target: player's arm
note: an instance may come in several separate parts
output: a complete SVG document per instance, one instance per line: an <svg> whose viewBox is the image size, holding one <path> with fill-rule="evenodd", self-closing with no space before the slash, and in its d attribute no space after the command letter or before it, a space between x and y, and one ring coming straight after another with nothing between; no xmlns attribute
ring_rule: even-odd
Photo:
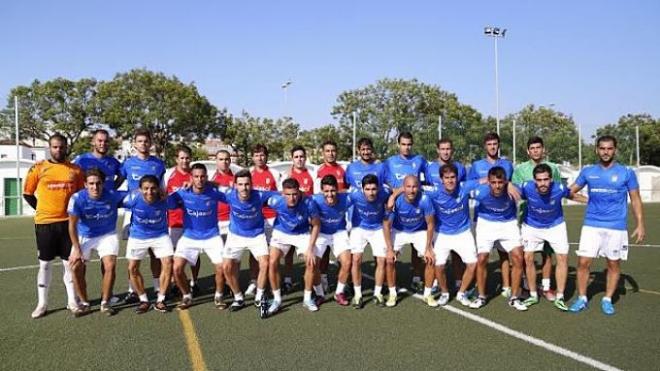
<svg viewBox="0 0 660 371"><path fill-rule="evenodd" d="M78 260L82 260L82 253L79 240L79 236L78 232L77 225L79 218L78 216L73 214L69 214L68 232L72 245L70 254L69 258L69 262L73 262Z"/></svg>
<svg viewBox="0 0 660 371"><path fill-rule="evenodd" d="M118 189L122 185L125 180L125 178L122 174L118 174L115 179L114 182L114 189Z"/></svg>
<svg viewBox="0 0 660 371"><path fill-rule="evenodd" d="M36 210L37 206L37 197L32 194L23 194L23 198L32 208Z"/></svg>
<svg viewBox="0 0 660 371"><path fill-rule="evenodd" d="M311 230L310 237L306 257L306 261L307 265L315 266L316 262L316 258L314 253L314 249L320 230L320 224L321 226L320 218L317 216L310 218Z"/></svg>
<svg viewBox="0 0 660 371"><path fill-rule="evenodd" d="M517 186L510 182L507 185L507 192L511 199L512 199L517 202L521 200L521 193Z"/></svg>
<svg viewBox="0 0 660 371"><path fill-rule="evenodd" d="M400 188L395 188L392 193L389 197L385 207L389 210L393 210L395 203L397 197L402 193L403 193L403 187L398 187Z"/></svg>
<svg viewBox="0 0 660 371"><path fill-rule="evenodd" d="M645 229L642 203L640 193L638 188L634 190L630 190L629 193L631 200L631 204L636 221L637 225L635 229L632 234L632 237L636 237L636 243L644 242L645 234Z"/></svg>
<svg viewBox="0 0 660 371"><path fill-rule="evenodd" d="M426 263L430 264L435 265L435 255L433 249L433 239L435 224L435 219L434 215L426 215L425 218L427 226L426 231L427 242L424 257Z"/></svg>
<svg viewBox="0 0 660 371"><path fill-rule="evenodd" d="M181 197L178 192L175 192L167 196L167 208L171 210L181 208L182 204L182 200Z"/></svg>
<svg viewBox="0 0 660 371"><path fill-rule="evenodd" d="M580 193L573 193L571 192L568 197L569 199L574 201L577 202L585 204L588 202L588 198L582 194Z"/></svg>
<svg viewBox="0 0 660 371"><path fill-rule="evenodd" d="M30 168L30 169L26 177L24 186L23 195L24 200L34 209L36 210L37 206L37 199L34 194L36 190L38 183L39 179L38 174L37 163Z"/></svg>
<svg viewBox="0 0 660 371"><path fill-rule="evenodd" d="M396 255L393 248L392 235L392 230L393 214L390 214L390 216L386 217L383 222L383 231L385 239L386 249L387 250L386 255L386 259L389 261L396 261Z"/></svg>

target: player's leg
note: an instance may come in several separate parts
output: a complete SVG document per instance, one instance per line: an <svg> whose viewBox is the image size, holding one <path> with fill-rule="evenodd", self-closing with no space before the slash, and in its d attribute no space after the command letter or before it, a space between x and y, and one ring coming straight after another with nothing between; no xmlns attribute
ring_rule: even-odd
<svg viewBox="0 0 660 371"><path fill-rule="evenodd" d="M116 276L116 266L117 254L109 254L101 257L101 261L104 267L105 272L103 277L102 286L102 297L100 311L107 315L114 315L116 312L116 310L110 306L110 300Z"/></svg>
<svg viewBox="0 0 660 371"><path fill-rule="evenodd" d="M128 268L131 284L138 296L140 301L139 305L136 307L135 311L138 315L146 312L150 309L150 306L148 298L144 288L144 282L143 277L140 271L140 264L141 260L135 259L128 259ZM146 256L146 250L145 253Z"/></svg>
<svg viewBox="0 0 660 371"><path fill-rule="evenodd" d="M59 223L55 223L56 235L54 238L57 255L61 258L63 267L63 282L65 287L67 298L67 306L71 309L76 307L77 300L75 292L75 287L73 281L73 274L68 261L72 245L68 231L68 221Z"/></svg>
<svg viewBox="0 0 660 371"><path fill-rule="evenodd" d="M318 304L312 299L312 290L315 289L315 283L319 283L320 273L319 266L321 258L323 255L324 251L312 257L313 261L307 258L307 250L304 255L305 264L304 281L304 287L303 306L310 311L318 311Z"/></svg>
<svg viewBox="0 0 660 371"><path fill-rule="evenodd" d="M328 291L329 288L328 275L330 256L330 249L326 249L326 251L320 261L319 266L320 280L323 287L324 291Z"/></svg>
<svg viewBox="0 0 660 371"><path fill-rule="evenodd" d="M554 303L557 308L564 311L568 310L564 302L564 294L567 280L568 268L568 254L561 254L557 253L556 256L557 261L555 269L555 278L557 287L556 296Z"/></svg>
<svg viewBox="0 0 660 371"><path fill-rule="evenodd" d="M151 249L148 250L149 255L151 272L152 272L152 283L154 292L159 292L160 286L160 282L161 264L160 260L156 257Z"/></svg>
<svg viewBox="0 0 660 371"><path fill-rule="evenodd" d="M433 246L435 258L434 275L440 289L441 295L438 304L441 305L446 305L449 300L449 290L447 282L446 271L445 272L446 263L450 254L450 245L446 239L445 239L443 234L437 234Z"/></svg>
<svg viewBox="0 0 660 371"><path fill-rule="evenodd" d="M285 256L284 277L284 289L285 293L290 293L293 289L292 275L293 273L293 264L295 252L294 253L295 249L291 248L288 251Z"/></svg>
<svg viewBox="0 0 660 371"><path fill-rule="evenodd" d="M462 260L459 254L452 250L450 256L451 254L451 262L452 266L451 266L453 274L453 285L457 290L462 284L462 278L465 272L466 264Z"/></svg>
<svg viewBox="0 0 660 371"><path fill-rule="evenodd" d="M181 310L187 309L192 303L192 296L190 290L189 283L185 272L185 268L188 263L188 261L185 257L181 256L181 249L177 247L177 251L174 256L173 263L173 272L174 278L178 288L182 295L182 301L176 306ZM196 263L196 259L192 261L192 265Z"/></svg>
<svg viewBox="0 0 660 371"><path fill-rule="evenodd" d="M257 283L259 275L259 268L260 264L254 256L250 254L249 259L250 282L245 292L245 296L250 296L254 295L257 288Z"/></svg>
<svg viewBox="0 0 660 371"><path fill-rule="evenodd" d="M87 287L85 275L85 271L84 267L86 263L82 260L78 259L77 261L69 262L69 266L72 272L75 290L81 302L85 303L89 302L87 294Z"/></svg>
<svg viewBox="0 0 660 371"><path fill-rule="evenodd" d="M351 228L349 240L351 259L351 276L353 283L354 292L353 305L354 308L359 309L363 307L362 290L362 266L363 255L367 242L365 234L366 233L361 227Z"/></svg>
<svg viewBox="0 0 660 371"><path fill-rule="evenodd" d="M524 255L522 246L516 246L508 252L509 257L512 265L511 274L511 281L512 295L509 302L510 306L514 307L516 310L523 311L527 310L527 306L523 304L519 297L521 293L521 289ZM519 243L519 237L517 242Z"/></svg>
<svg viewBox="0 0 660 371"><path fill-rule="evenodd" d="M335 295L335 301L342 306L349 305L350 303L346 297L344 290L350 274L352 260L351 255L349 249L345 249L336 257L340 264L338 275L337 284ZM334 243L338 243L335 240Z"/></svg>
<svg viewBox="0 0 660 371"><path fill-rule="evenodd" d="M621 272L620 267L620 259L613 259L607 258L607 265L606 288L605 295L601 302L601 308L604 314L609 315L615 314L614 308L612 304L612 299L617 289L620 276Z"/></svg>
<svg viewBox="0 0 660 371"><path fill-rule="evenodd" d="M56 255L56 250L51 239L51 224L35 224L35 231L38 254L39 267L37 275L37 283L38 303L31 315L32 318L39 318L45 315L47 311L48 301L48 296L52 279L52 262ZM77 307L75 300L72 304Z"/></svg>
<svg viewBox="0 0 660 371"><path fill-rule="evenodd" d="M527 300L524 301L525 305L531 306L538 303L538 296L537 285L536 281L537 277L535 262L535 251L524 251L524 265L528 288L529 288L530 296ZM527 247L524 248L527 249Z"/></svg>
<svg viewBox="0 0 660 371"><path fill-rule="evenodd" d="M588 282L590 274L590 268L593 258L597 257L602 243L602 236L601 231L597 228L583 225L580 236L579 247L576 253L578 255L577 272L577 290L578 296L569 307L569 311L575 313L585 310L588 303L587 292Z"/></svg>
<svg viewBox="0 0 660 371"><path fill-rule="evenodd" d="M419 293L423 291L424 285L422 278L425 274L425 267L424 260L418 256L415 246L411 250L411 257L412 275L411 288L415 293Z"/></svg>
<svg viewBox="0 0 660 371"><path fill-rule="evenodd" d="M498 248L497 250L499 257L501 277L502 284L501 289L501 296L508 298L512 295L511 278L511 266L509 254L502 250Z"/></svg>
<svg viewBox="0 0 660 371"><path fill-rule="evenodd" d="M553 252L551 245L546 241L542 253L542 269L541 290L545 298L550 301L554 301L556 296L555 297L555 293L551 288L551 277L553 268L553 264L552 260Z"/></svg>

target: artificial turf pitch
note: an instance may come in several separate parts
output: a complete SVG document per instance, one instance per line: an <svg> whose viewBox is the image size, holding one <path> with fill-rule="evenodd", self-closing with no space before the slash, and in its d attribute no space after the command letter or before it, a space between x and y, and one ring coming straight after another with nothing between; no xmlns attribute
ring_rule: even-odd
<svg viewBox="0 0 660 371"><path fill-rule="evenodd" d="M260 319L255 308L249 305L239 312L218 311L212 304L213 282L209 261L203 257L202 281L203 294L188 312L192 328L183 326L187 319L175 310L165 315L154 311L137 316L130 307L124 307L117 315L108 318L97 312L77 319L64 309L66 300L61 279L61 266L54 267L49 313L46 317L32 321L30 314L36 303L36 266L36 252L32 220L28 218L8 218L0 221L0 314L0 370L88 369L275 369L439 369L451 367L463 369L589 369L589 365L513 337L447 310L428 308L422 301L404 295L396 308L380 308L368 302L362 310L339 306L330 299L314 314L301 307L302 292L299 284L294 293L284 298L284 310L267 320ZM448 305L619 369L659 369L660 360L660 204L645 204L647 243L656 247L632 247L627 261L622 265L623 277L616 302L616 316L606 317L600 312L599 302L604 290L603 260L595 261L590 289L591 302L588 311L576 315L559 312L545 299L522 314L507 306L504 299L494 294L500 278L494 261L489 276L491 299L486 307L472 311L452 300ZM584 208L575 206L565 208L570 242L578 241ZM99 298L100 276L97 261L88 267L90 298ZM571 245L567 299L575 296L575 245ZM119 260L115 292L121 297L126 287L126 260ZM399 267L399 284L409 283L408 251ZM243 288L247 285L247 260L244 255L241 275ZM364 278L365 299L370 299L373 282ZM362 270L367 274L373 275L373 262L368 256ZM148 286L150 274L146 260L142 268ZM299 279L302 267L297 261L295 280ZM332 267L330 278L332 284L336 278Z"/></svg>

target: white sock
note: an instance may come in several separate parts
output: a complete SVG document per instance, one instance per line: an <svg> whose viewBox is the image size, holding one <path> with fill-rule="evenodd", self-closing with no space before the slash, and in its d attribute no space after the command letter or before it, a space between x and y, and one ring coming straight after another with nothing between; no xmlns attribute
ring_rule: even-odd
<svg viewBox="0 0 660 371"><path fill-rule="evenodd" d="M438 285L438 280L436 279L434 279L432 286L433 287L437 287Z"/></svg>
<svg viewBox="0 0 660 371"><path fill-rule="evenodd" d="M354 293L356 297L361 297L362 295L362 293L361 286L354 286Z"/></svg>
<svg viewBox="0 0 660 371"><path fill-rule="evenodd" d="M449 292L442 292L441 295L443 297L449 297Z"/></svg>
<svg viewBox="0 0 660 371"><path fill-rule="evenodd" d="M100 306L104 306L107 305L108 302L106 300L102 300L100 304L102 305Z"/></svg>
<svg viewBox="0 0 660 371"><path fill-rule="evenodd" d="M556 299L564 299L564 293L562 292L557 292L556 295Z"/></svg>
<svg viewBox="0 0 660 371"><path fill-rule="evenodd" d="M65 287L68 301L71 305L76 303L76 296L75 289L73 281L73 273L70 267L68 260L62 260L63 266L63 280Z"/></svg>
<svg viewBox="0 0 660 371"><path fill-rule="evenodd" d="M430 296L431 294L432 288L428 287L425 287L424 289L423 296L426 297Z"/></svg>
<svg viewBox="0 0 660 371"><path fill-rule="evenodd" d="M324 296L324 293L323 286L320 284L318 285L313 286L314 292L319 296Z"/></svg>
<svg viewBox="0 0 660 371"><path fill-rule="evenodd" d="M397 294L397 290L395 286L393 287L389 287L389 295L391 295L396 296Z"/></svg>
<svg viewBox="0 0 660 371"><path fill-rule="evenodd" d="M345 284L340 282L338 282L337 285L335 294L339 294L344 292L345 286Z"/></svg>
<svg viewBox="0 0 660 371"><path fill-rule="evenodd" d="M543 278L542 281L542 290L545 291L551 290L550 289L551 280L548 278Z"/></svg>
<svg viewBox="0 0 660 371"><path fill-rule="evenodd" d="M157 298L157 302L164 302L165 300L165 295L161 294L158 294Z"/></svg>
<svg viewBox="0 0 660 371"><path fill-rule="evenodd" d="M538 292L534 291L533 291L529 293L530 295L530 297L537 298L538 298Z"/></svg>
<svg viewBox="0 0 660 371"><path fill-rule="evenodd" d="M139 295L139 300L142 302L147 302L149 301L148 297L146 293L144 293Z"/></svg>
<svg viewBox="0 0 660 371"><path fill-rule="evenodd" d="M134 293L134 289L132 284L129 279L127 292L130 294L130 293Z"/></svg>
<svg viewBox="0 0 660 371"><path fill-rule="evenodd" d="M190 299L191 301L192 297L192 294L190 293L186 294L185 294L181 297L184 299Z"/></svg>
<svg viewBox="0 0 660 371"><path fill-rule="evenodd" d="M611 302L612 298L611 300L611 297L604 296L606 297L603 297L602 301L607 301Z"/></svg>
<svg viewBox="0 0 660 371"><path fill-rule="evenodd" d="M274 299L274 301L282 302L281 294L281 290L279 289L272 291Z"/></svg>
<svg viewBox="0 0 660 371"><path fill-rule="evenodd" d="M214 297L215 298L220 298L220 300L223 296L223 293L219 291L216 291Z"/></svg>
<svg viewBox="0 0 660 371"><path fill-rule="evenodd" d="M152 279L153 287L155 292L159 292L160 290L160 286L159 277L153 277Z"/></svg>
<svg viewBox="0 0 660 371"><path fill-rule="evenodd" d="M189 282L189 284L191 288L191 289L196 286L196 282L195 281L191 279Z"/></svg>
<svg viewBox="0 0 660 371"><path fill-rule="evenodd" d="M243 295L243 293L241 292L234 294L234 300L236 301L240 301L244 300Z"/></svg>
<svg viewBox="0 0 660 371"><path fill-rule="evenodd" d="M463 298L465 295L465 293L460 291L458 291L457 294L457 298ZM444 296L444 293L443 294Z"/></svg>
<svg viewBox="0 0 660 371"><path fill-rule="evenodd" d="M412 281L413 283L417 283L421 281L421 277L419 276L413 276Z"/></svg>
<svg viewBox="0 0 660 371"><path fill-rule="evenodd" d="M382 291L382 286L376 286L378 285L374 286L374 295L380 295Z"/></svg>
<svg viewBox="0 0 660 371"><path fill-rule="evenodd" d="M588 299L586 295L581 295L580 294L579 299L586 301L584 302L588 301Z"/></svg>
<svg viewBox="0 0 660 371"><path fill-rule="evenodd" d="M308 301L311 300L311 296L312 292L311 290L304 290L304 301Z"/></svg>
<svg viewBox="0 0 660 371"><path fill-rule="evenodd" d="M255 296L255 300L258 301L260 301L262 298L264 291L264 289L258 288L257 288Z"/></svg>
<svg viewBox="0 0 660 371"><path fill-rule="evenodd" d="M52 262L50 261L39 260L39 268L37 278L38 307L47 306L48 302L48 297L49 289L52 278Z"/></svg>

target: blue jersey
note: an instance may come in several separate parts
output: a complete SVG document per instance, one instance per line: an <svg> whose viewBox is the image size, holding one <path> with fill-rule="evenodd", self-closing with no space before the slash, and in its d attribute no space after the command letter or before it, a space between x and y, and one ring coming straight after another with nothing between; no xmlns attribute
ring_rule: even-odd
<svg viewBox="0 0 660 371"><path fill-rule="evenodd" d="M96 168L105 174L104 187L106 189L111 190L115 189L115 178L121 176L121 170L120 172L121 165L118 160L111 156L104 156L99 158L88 152L76 157L72 162L80 167L84 172L92 168Z"/></svg>
<svg viewBox="0 0 660 371"><path fill-rule="evenodd" d="M131 211L131 217L129 234L131 238L143 240L160 237L168 234L167 214L168 206L167 200L157 200L152 203L147 202L139 191L133 191L126 196L123 201L123 207Z"/></svg>
<svg viewBox="0 0 660 371"><path fill-rule="evenodd" d="M433 205L429 197L422 193L411 203L407 201L403 193L395 199L394 210L389 215L389 220L393 222L393 228L399 231L408 232L414 232L424 230L427 228L426 217L435 215Z"/></svg>
<svg viewBox="0 0 660 371"><path fill-rule="evenodd" d="M154 156L149 156L145 161L135 156L131 156L125 160L121 167L121 175L127 180L128 191L132 191L138 189L140 180L144 175L152 175L157 177L160 183L162 183L166 169L163 161Z"/></svg>
<svg viewBox="0 0 660 371"><path fill-rule="evenodd" d="M346 179L349 186L358 189L362 189L362 181L363 177L369 174L374 175L378 178L379 188L383 184L385 180L384 167L383 163L377 162L373 162L369 164L365 164L360 159L349 164L346 170Z"/></svg>
<svg viewBox="0 0 660 371"><path fill-rule="evenodd" d="M425 172L427 161L420 155L413 155L407 158L404 158L400 155L395 155L387 159L384 164L385 172L385 178L388 185L393 188L398 188L402 186L404 178L408 175L413 175L420 179L420 175Z"/></svg>
<svg viewBox="0 0 660 371"><path fill-rule="evenodd" d="M536 185L534 181L528 181L523 184L521 191L521 197L527 201L527 209L523 217L523 223L536 228L549 228L558 225L564 221L562 203L562 198L567 198L570 194L570 189L562 184L556 182L552 182L551 187L548 193L544 195L539 194Z"/></svg>
<svg viewBox="0 0 660 371"><path fill-rule="evenodd" d="M439 171L442 165L437 161L427 164L425 175L425 182L430 185L440 187L440 188L444 187L440 176ZM466 170L463 164L455 160L452 164L456 167L458 171L457 176L457 181L458 183L462 182L466 180Z"/></svg>
<svg viewBox="0 0 660 371"><path fill-rule="evenodd" d="M168 196L168 209L174 209L179 208L183 209L183 236L196 240L205 240L219 235L219 229L217 223L217 203L226 199L225 194L219 191L210 184L207 184L201 193L194 193L192 188L180 189Z"/></svg>
<svg viewBox="0 0 660 371"><path fill-rule="evenodd" d="M497 166L502 167L505 171L507 179L510 181L513 173L513 166L512 162L507 159L502 158L498 158L494 164L485 159L478 160L473 162L467 177L468 180L473 180L482 178L487 177L488 173L490 169Z"/></svg>
<svg viewBox="0 0 660 371"><path fill-rule="evenodd" d="M385 206L391 193L387 190L382 188L378 191L376 199L372 202L368 202L362 190L354 190L348 194L353 206L353 212L351 222L353 228L358 227L368 230L377 230L382 228L382 223L388 216L390 214L385 211Z"/></svg>
<svg viewBox="0 0 660 371"><path fill-rule="evenodd" d="M289 234L301 234L309 232L310 227L309 218L319 218L319 211L314 201L309 197L302 197L296 205L291 208L287 206L286 199L281 195L272 196L268 201L268 206L275 210L277 214L273 228L282 232Z"/></svg>
<svg viewBox="0 0 660 371"><path fill-rule="evenodd" d="M244 237L254 237L264 233L264 216L262 210L264 205L271 196L280 195L275 191L262 191L252 190L249 198L245 201L240 199L238 193L234 188L224 193L222 201L228 204L230 209L229 220L229 231L233 234Z"/></svg>
<svg viewBox="0 0 660 371"><path fill-rule="evenodd" d="M448 193L444 186L438 187L434 187L432 190L424 192L431 198L435 211L436 218L435 231L441 233L451 235L457 234L470 229L470 219L469 200L471 192L479 186L478 181L468 181L458 184L456 188L452 193Z"/></svg>
<svg viewBox="0 0 660 371"><path fill-rule="evenodd" d="M485 184L486 185L479 185L473 192L473 197L478 203L475 210L479 217L491 221L498 221L498 222L514 220L516 219L516 202L510 198L506 190L498 198L492 195L489 185ZM509 182L508 187L514 187L514 185Z"/></svg>
<svg viewBox="0 0 660 371"><path fill-rule="evenodd" d="M320 232L324 234L335 234L337 231L346 230L346 213L352 203L351 201L346 193L337 193L337 202L332 206L327 204L323 195L319 194L314 195L312 198L318 210L321 224Z"/></svg>
<svg viewBox="0 0 660 371"><path fill-rule="evenodd" d="M79 235L88 238L101 236L115 231L117 222L117 208L125 194L112 190L103 190L99 199L90 198L88 190L84 189L74 194L70 199L67 212L71 215L78 217L78 221L77 226Z"/></svg>
<svg viewBox="0 0 660 371"><path fill-rule="evenodd" d="M628 192L638 190L639 186L636 175L632 169L616 163L606 169L598 164L586 167L581 171L575 183L579 186L588 186L588 196L589 198L585 214L584 225L619 230L627 230L627 212L628 208L627 201Z"/></svg>

